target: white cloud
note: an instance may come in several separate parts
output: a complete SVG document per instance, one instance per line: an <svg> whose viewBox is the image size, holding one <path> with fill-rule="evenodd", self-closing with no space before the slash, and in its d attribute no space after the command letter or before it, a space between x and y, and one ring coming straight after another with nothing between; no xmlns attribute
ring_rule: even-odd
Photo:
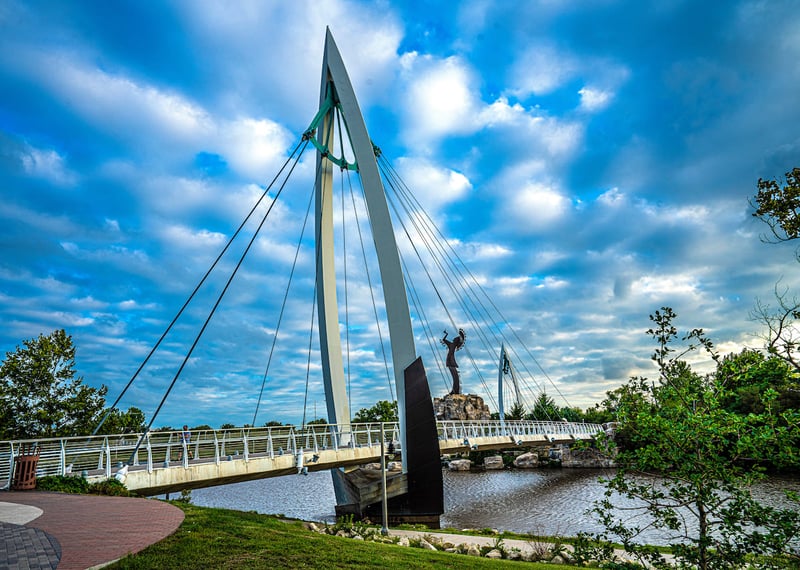
<svg viewBox="0 0 800 570"><path fill-rule="evenodd" d="M437 60L429 56L420 57L413 54L407 54L403 59L403 64L409 76L409 84L404 103L409 122L406 128L406 138L412 141L424 141L448 135L473 132L478 126L477 115L481 105L477 98L476 79L473 73L463 61L456 57L450 57L444 60Z"/></svg>
<svg viewBox="0 0 800 570"><path fill-rule="evenodd" d="M214 232L204 229L196 229L180 225L167 225L159 231L160 238L174 249L184 251L188 250L192 251L213 252L219 250L226 240L226 236L218 232Z"/></svg>
<svg viewBox="0 0 800 570"><path fill-rule="evenodd" d="M633 282L630 287L633 294L638 294L649 298L657 302L667 299L675 299L683 297L698 297L700 294L700 286L695 275L676 273L662 275L646 275L642 276Z"/></svg>
<svg viewBox="0 0 800 570"><path fill-rule="evenodd" d="M66 166L64 158L54 150L45 150L29 147L28 151L21 156L23 166L28 175L45 179L59 186L72 186L78 181L78 176Z"/></svg>
<svg viewBox="0 0 800 570"><path fill-rule="evenodd" d="M498 244L486 243L474 243L471 249L472 252L471 259L476 260L488 260L506 258L513 255L513 251L506 246Z"/></svg>
<svg viewBox="0 0 800 570"><path fill-rule="evenodd" d="M559 220L568 213L570 206L570 200L553 187L540 183L530 183L515 192L503 209L505 219L513 220L515 229L526 234L542 232Z"/></svg>
<svg viewBox="0 0 800 570"><path fill-rule="evenodd" d="M616 186L603 193L597 198L597 202L608 207L615 207L623 205L626 201L626 196Z"/></svg>
<svg viewBox="0 0 800 570"><path fill-rule="evenodd" d="M264 119L243 118L238 120L224 123L218 127L219 137L208 141L209 149L216 151L223 156L233 169L248 178L260 181L265 179L270 174L276 172L279 161L284 155L291 142L291 135L286 129L274 122ZM217 140L219 145L214 144Z"/></svg>
<svg viewBox="0 0 800 570"><path fill-rule="evenodd" d="M401 158L396 161L398 170L406 184L411 188L424 209L429 215L434 216L443 207L467 196L472 189L472 184L465 175L457 171L439 166L424 158Z"/></svg>
<svg viewBox="0 0 800 570"><path fill-rule="evenodd" d="M602 110L608 106L613 98L614 94L609 91L588 87L584 87L578 92L581 97L580 108L585 111L590 112L596 112Z"/></svg>
<svg viewBox="0 0 800 570"><path fill-rule="evenodd" d="M152 138L153 133L184 141L208 132L210 125L210 118L206 111L179 93L165 91L154 86L142 83L123 75L114 75L78 61L73 61L62 55L43 57L40 79L50 85L71 108L93 121L97 128L109 129L119 133L128 132L133 135L147 130Z"/></svg>
<svg viewBox="0 0 800 570"><path fill-rule="evenodd" d="M518 97L524 98L531 94L540 95L545 95L559 88L566 82L572 79L580 71L580 64L573 56L550 45L533 45L524 51L511 68L510 83L512 87L511 92Z"/></svg>

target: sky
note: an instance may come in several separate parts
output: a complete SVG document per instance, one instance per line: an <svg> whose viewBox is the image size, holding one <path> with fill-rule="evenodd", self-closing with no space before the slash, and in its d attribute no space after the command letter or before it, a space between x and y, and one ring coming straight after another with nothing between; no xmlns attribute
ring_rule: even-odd
<svg viewBox="0 0 800 570"><path fill-rule="evenodd" d="M800 163L800 15L794 1L638 1L592 0L369 2L156 1L78 2L5 0L0 6L0 354L12 351L25 340L64 328L76 344L76 371L90 387L107 386L109 403L118 396L307 129L318 108L325 29L331 28L351 79L371 136L531 351L531 372L558 404L589 407L634 375L654 376L648 315L666 305L674 309L681 332L701 326L723 354L763 346L763 328L750 317L757 300L774 304L774 289L795 286L800 273L792 244L766 244L759 238L767 228L750 214L758 178L778 178ZM250 423L264 384L257 423L325 416L312 306L314 254L305 235L293 288L286 288L314 179L315 156L305 152L282 197L179 377L175 375L225 282L224 274L201 292L119 403L143 409L149 420L171 382L176 381L154 425ZM356 410L391 397L365 275L351 263L350 407ZM486 381L471 366L461 363L463 390L491 400L496 364L486 358ZM431 329L437 334L463 322L455 310L452 321L431 304ZM448 388L432 358L424 356L435 396ZM420 353L437 338L415 329ZM276 326L284 296L288 301L280 329ZM272 345L275 355L265 382L265 367ZM225 258L221 268L232 271L236 258Z"/></svg>

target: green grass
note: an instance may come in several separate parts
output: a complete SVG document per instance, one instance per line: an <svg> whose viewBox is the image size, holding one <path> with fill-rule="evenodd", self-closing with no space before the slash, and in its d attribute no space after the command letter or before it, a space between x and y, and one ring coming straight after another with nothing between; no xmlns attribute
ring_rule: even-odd
<svg viewBox="0 0 800 570"><path fill-rule="evenodd" d="M461 569L511 567L542 570L569 569L574 570L574 566L494 560L385 544L366 542L314 533L306 529L301 522L281 520L272 516L174 503L185 511L186 518L175 534L141 552L122 559L110 567L125 569L234 569L323 568L327 570L336 568L435 569L456 568Z"/></svg>

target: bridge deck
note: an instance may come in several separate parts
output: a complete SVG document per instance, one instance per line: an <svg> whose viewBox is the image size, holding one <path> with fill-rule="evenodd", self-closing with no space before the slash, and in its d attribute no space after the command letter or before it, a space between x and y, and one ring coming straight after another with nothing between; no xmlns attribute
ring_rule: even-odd
<svg viewBox="0 0 800 570"><path fill-rule="evenodd" d="M353 424L349 426L313 425L300 429L293 427L248 428L229 430L212 430L193 432L189 442L182 441L181 432L150 432L134 454L141 433L73 438L63 438L0 442L0 478L8 488L13 484L15 458L23 446L37 445L40 453L36 476L79 474L91 481L113 477L124 478L127 488L149 495L298 473L304 470L313 471L352 466L378 461L380 457L380 424ZM442 454L550 445L591 439L604 429L599 425L567 422L495 421L472 422L448 421L438 423L440 449ZM388 444L398 445L398 424L384 424Z"/></svg>

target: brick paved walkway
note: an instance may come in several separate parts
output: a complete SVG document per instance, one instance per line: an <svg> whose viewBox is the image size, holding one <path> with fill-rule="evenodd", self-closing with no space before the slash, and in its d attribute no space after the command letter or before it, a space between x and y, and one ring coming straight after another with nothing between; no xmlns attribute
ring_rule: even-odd
<svg viewBox="0 0 800 570"><path fill-rule="evenodd" d="M24 526L0 522L0 534L6 546L0 546L0 564L3 568L77 570L83 570L113 561L131 553L135 553L175 532L184 519L184 514L179 508L164 502L150 499L66 494L33 491L15 492L0 492L0 502L23 504L39 508L44 513Z"/></svg>

